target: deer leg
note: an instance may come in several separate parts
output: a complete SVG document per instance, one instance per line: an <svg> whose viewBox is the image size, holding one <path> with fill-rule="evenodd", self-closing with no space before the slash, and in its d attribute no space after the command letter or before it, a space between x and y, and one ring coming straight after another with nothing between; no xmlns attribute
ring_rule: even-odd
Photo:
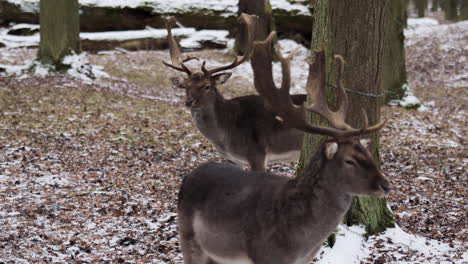
<svg viewBox="0 0 468 264"><path fill-rule="evenodd" d="M178 207L178 224L180 240L181 251L184 259L184 264L197 264L204 263L208 264L209 259L207 255L203 251L196 239L195 234L193 227L193 223L194 219L193 215L193 211L189 208L182 206Z"/></svg>
<svg viewBox="0 0 468 264"><path fill-rule="evenodd" d="M209 259L209 257L205 254L193 235L189 236L188 237L181 234L180 242L181 244L181 249L183 256L184 260L184 264L216 264L216 263Z"/></svg>
<svg viewBox="0 0 468 264"><path fill-rule="evenodd" d="M263 153L259 154L258 152L255 156L255 154L251 156L248 160L249 165L252 171L266 171L266 155Z"/></svg>

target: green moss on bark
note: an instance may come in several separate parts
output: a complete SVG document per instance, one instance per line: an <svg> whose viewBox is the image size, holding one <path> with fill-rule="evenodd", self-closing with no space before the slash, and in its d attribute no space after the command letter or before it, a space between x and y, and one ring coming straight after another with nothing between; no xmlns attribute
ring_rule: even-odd
<svg viewBox="0 0 468 264"><path fill-rule="evenodd" d="M325 49L327 57L327 82L331 84L335 83L336 77L336 67L332 67L333 55L338 54L342 55L346 61L343 77L344 87L359 92L372 94L376 96L363 96L356 93L348 93L350 104L347 116L347 122L354 127L362 127L363 123L361 119L361 107L364 106L368 116L370 124L376 124L380 119L380 109L383 102L383 88L382 83L385 15L385 2L369 0L317 0L314 7L314 22L312 44L312 50ZM394 226L393 216L386 206L384 200L377 198L358 197L353 200L352 206L345 220L347 223L365 225L369 235ZM298 174L306 167L311 154L315 153L324 137L306 136L298 168ZM371 135L374 160L379 161L378 146L378 135ZM316 115L310 115L312 124L324 124L323 120Z"/></svg>
<svg viewBox="0 0 468 264"><path fill-rule="evenodd" d="M40 5L40 23L41 27L40 32L41 37L38 57L41 62L45 64L50 64L56 66L56 69L60 71L66 69L66 66L62 64L62 61L65 56L72 53L80 53L78 0L69 0L65 1L59 0L41 0Z"/></svg>
<svg viewBox="0 0 468 264"><path fill-rule="evenodd" d="M385 34L383 76L383 89L386 94L385 101L388 102L392 100L401 100L405 94L405 90L404 88L407 81L405 60L404 37L404 27L406 23L405 5L405 0L394 0L389 3L388 9L387 20L385 28Z"/></svg>

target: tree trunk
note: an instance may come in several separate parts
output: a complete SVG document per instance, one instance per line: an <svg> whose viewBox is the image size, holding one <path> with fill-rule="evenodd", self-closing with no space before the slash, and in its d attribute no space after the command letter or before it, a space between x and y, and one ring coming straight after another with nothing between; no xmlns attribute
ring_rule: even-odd
<svg viewBox="0 0 468 264"><path fill-rule="evenodd" d="M264 40L272 30L273 26L272 17L272 9L269 0L239 0L239 8L238 10L239 14L244 13L252 15L257 15L259 18L259 23L257 31L257 40ZM247 39L247 29L245 25L238 25L238 32L236 35L236 49L237 53L241 55L246 51Z"/></svg>
<svg viewBox="0 0 468 264"><path fill-rule="evenodd" d="M418 17L423 17L425 16L425 12L427 8L427 0L415 0L415 8L417 9Z"/></svg>
<svg viewBox="0 0 468 264"><path fill-rule="evenodd" d="M383 90L386 94L386 100L387 102L391 100L400 99L404 96L405 92L404 86L407 82L405 60L404 37L403 29L406 23L405 4L405 0L393 0L389 2L386 26L385 27L385 37L383 67Z"/></svg>
<svg viewBox="0 0 468 264"><path fill-rule="evenodd" d="M385 11L388 1L358 0L317 0L314 7L314 25L312 37L312 50L326 48L327 62L328 83L335 83L336 77L336 67L332 67L334 54L341 54L347 62L344 72L343 79L344 85L347 89L350 103L347 122L354 127L359 127L363 125L361 118L361 109L364 105L370 124L376 124L380 119L380 111L383 101L383 88L382 84L383 64ZM348 224L365 224L368 235L383 231L387 228L394 226L393 214L387 209L384 199L376 198L364 198L360 197L354 199L353 204L344 221ZM307 135L305 140L301 157L298 167L298 173L306 166L311 154L315 153L323 137ZM371 136L372 142L371 147L375 160L379 161L378 144L378 134ZM311 123L318 124L325 122L317 115L310 115Z"/></svg>
<svg viewBox="0 0 468 264"><path fill-rule="evenodd" d="M56 66L57 70L61 70L63 57L73 52L80 53L79 24L78 0L69 0L65 1L61 0L40 0L40 45L38 57L42 63L51 64Z"/></svg>
<svg viewBox="0 0 468 264"><path fill-rule="evenodd" d="M446 0L444 3L445 19L455 22L458 21L457 2L457 0Z"/></svg>
<svg viewBox="0 0 468 264"><path fill-rule="evenodd" d="M460 15L459 19L462 20L468 20L468 1L463 1L461 2L460 11Z"/></svg>

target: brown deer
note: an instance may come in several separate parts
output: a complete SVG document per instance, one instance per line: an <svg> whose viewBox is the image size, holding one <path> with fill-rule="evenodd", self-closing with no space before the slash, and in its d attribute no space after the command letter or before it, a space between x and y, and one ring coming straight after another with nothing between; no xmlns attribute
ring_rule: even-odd
<svg viewBox="0 0 468 264"><path fill-rule="evenodd" d="M310 64L307 86L307 91L314 104L299 106L292 104L289 96L290 80L290 63L293 53L284 59L277 47L276 51L282 65L283 79L280 90L274 86L271 65L269 61L271 43L276 39L274 31L264 42L255 42L252 60L253 67L258 68L255 72L255 85L260 95L264 97L275 112L288 125L309 133L315 133L333 137L323 143L300 177L294 178L263 172L248 172L229 164L211 162L200 166L189 174L184 180L179 194L178 207L178 222L181 246L185 264L205 264L209 263L230 264L303 264L310 263L327 237L332 233L348 209L353 195L383 196L390 190L389 183L374 162L370 153L357 137L377 131L383 126L383 122L371 127L367 127L367 118L364 113L365 127L356 130L344 122L347 105L347 97L341 83L344 62L341 56L336 56L339 72L336 85L338 98L341 103L338 111L332 111L328 108L325 92L326 80L325 57L324 52L316 52L314 64ZM305 120L306 112L318 113L330 122L331 127L320 127L312 125Z"/></svg>
<svg viewBox="0 0 468 264"><path fill-rule="evenodd" d="M246 61L250 54L251 48L255 34L258 17L242 14L239 18L239 22L246 24L248 31L248 52L243 56L238 56L231 64L209 70L205 69L205 61L201 67L201 72L193 72L183 63L196 58L190 57L182 60L180 50L170 31L176 23L176 19L172 17L166 18L166 27L168 31L168 39L172 64L162 62L167 66L187 74L187 79L176 77L171 78L173 85L186 90L186 98L185 105L190 108L193 121L199 130L217 149L225 158L239 165L248 165L252 170L265 171L267 162L288 161L297 160L302 146L303 132L297 129L284 127L271 111L267 110L263 99L257 95L241 96L229 100L224 98L216 87L226 82L232 74L223 72L234 68ZM306 95L294 95L290 97L295 104L301 105L306 99Z"/></svg>

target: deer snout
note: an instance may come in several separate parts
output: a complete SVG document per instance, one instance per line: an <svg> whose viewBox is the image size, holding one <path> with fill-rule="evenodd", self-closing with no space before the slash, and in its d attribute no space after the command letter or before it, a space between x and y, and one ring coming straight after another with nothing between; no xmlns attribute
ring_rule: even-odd
<svg viewBox="0 0 468 264"><path fill-rule="evenodd" d="M196 99L189 99L185 101L185 106L189 107L192 106L195 100Z"/></svg>
<svg viewBox="0 0 468 264"><path fill-rule="evenodd" d="M390 192L391 188L389 183L388 182L384 182L386 183L380 185L380 188L385 192L383 193L388 194Z"/></svg>
<svg viewBox="0 0 468 264"><path fill-rule="evenodd" d="M380 191L382 192L381 195L382 196L384 196L390 192L391 188L390 184L388 180L384 178L383 174L382 176L382 178L378 183Z"/></svg>

